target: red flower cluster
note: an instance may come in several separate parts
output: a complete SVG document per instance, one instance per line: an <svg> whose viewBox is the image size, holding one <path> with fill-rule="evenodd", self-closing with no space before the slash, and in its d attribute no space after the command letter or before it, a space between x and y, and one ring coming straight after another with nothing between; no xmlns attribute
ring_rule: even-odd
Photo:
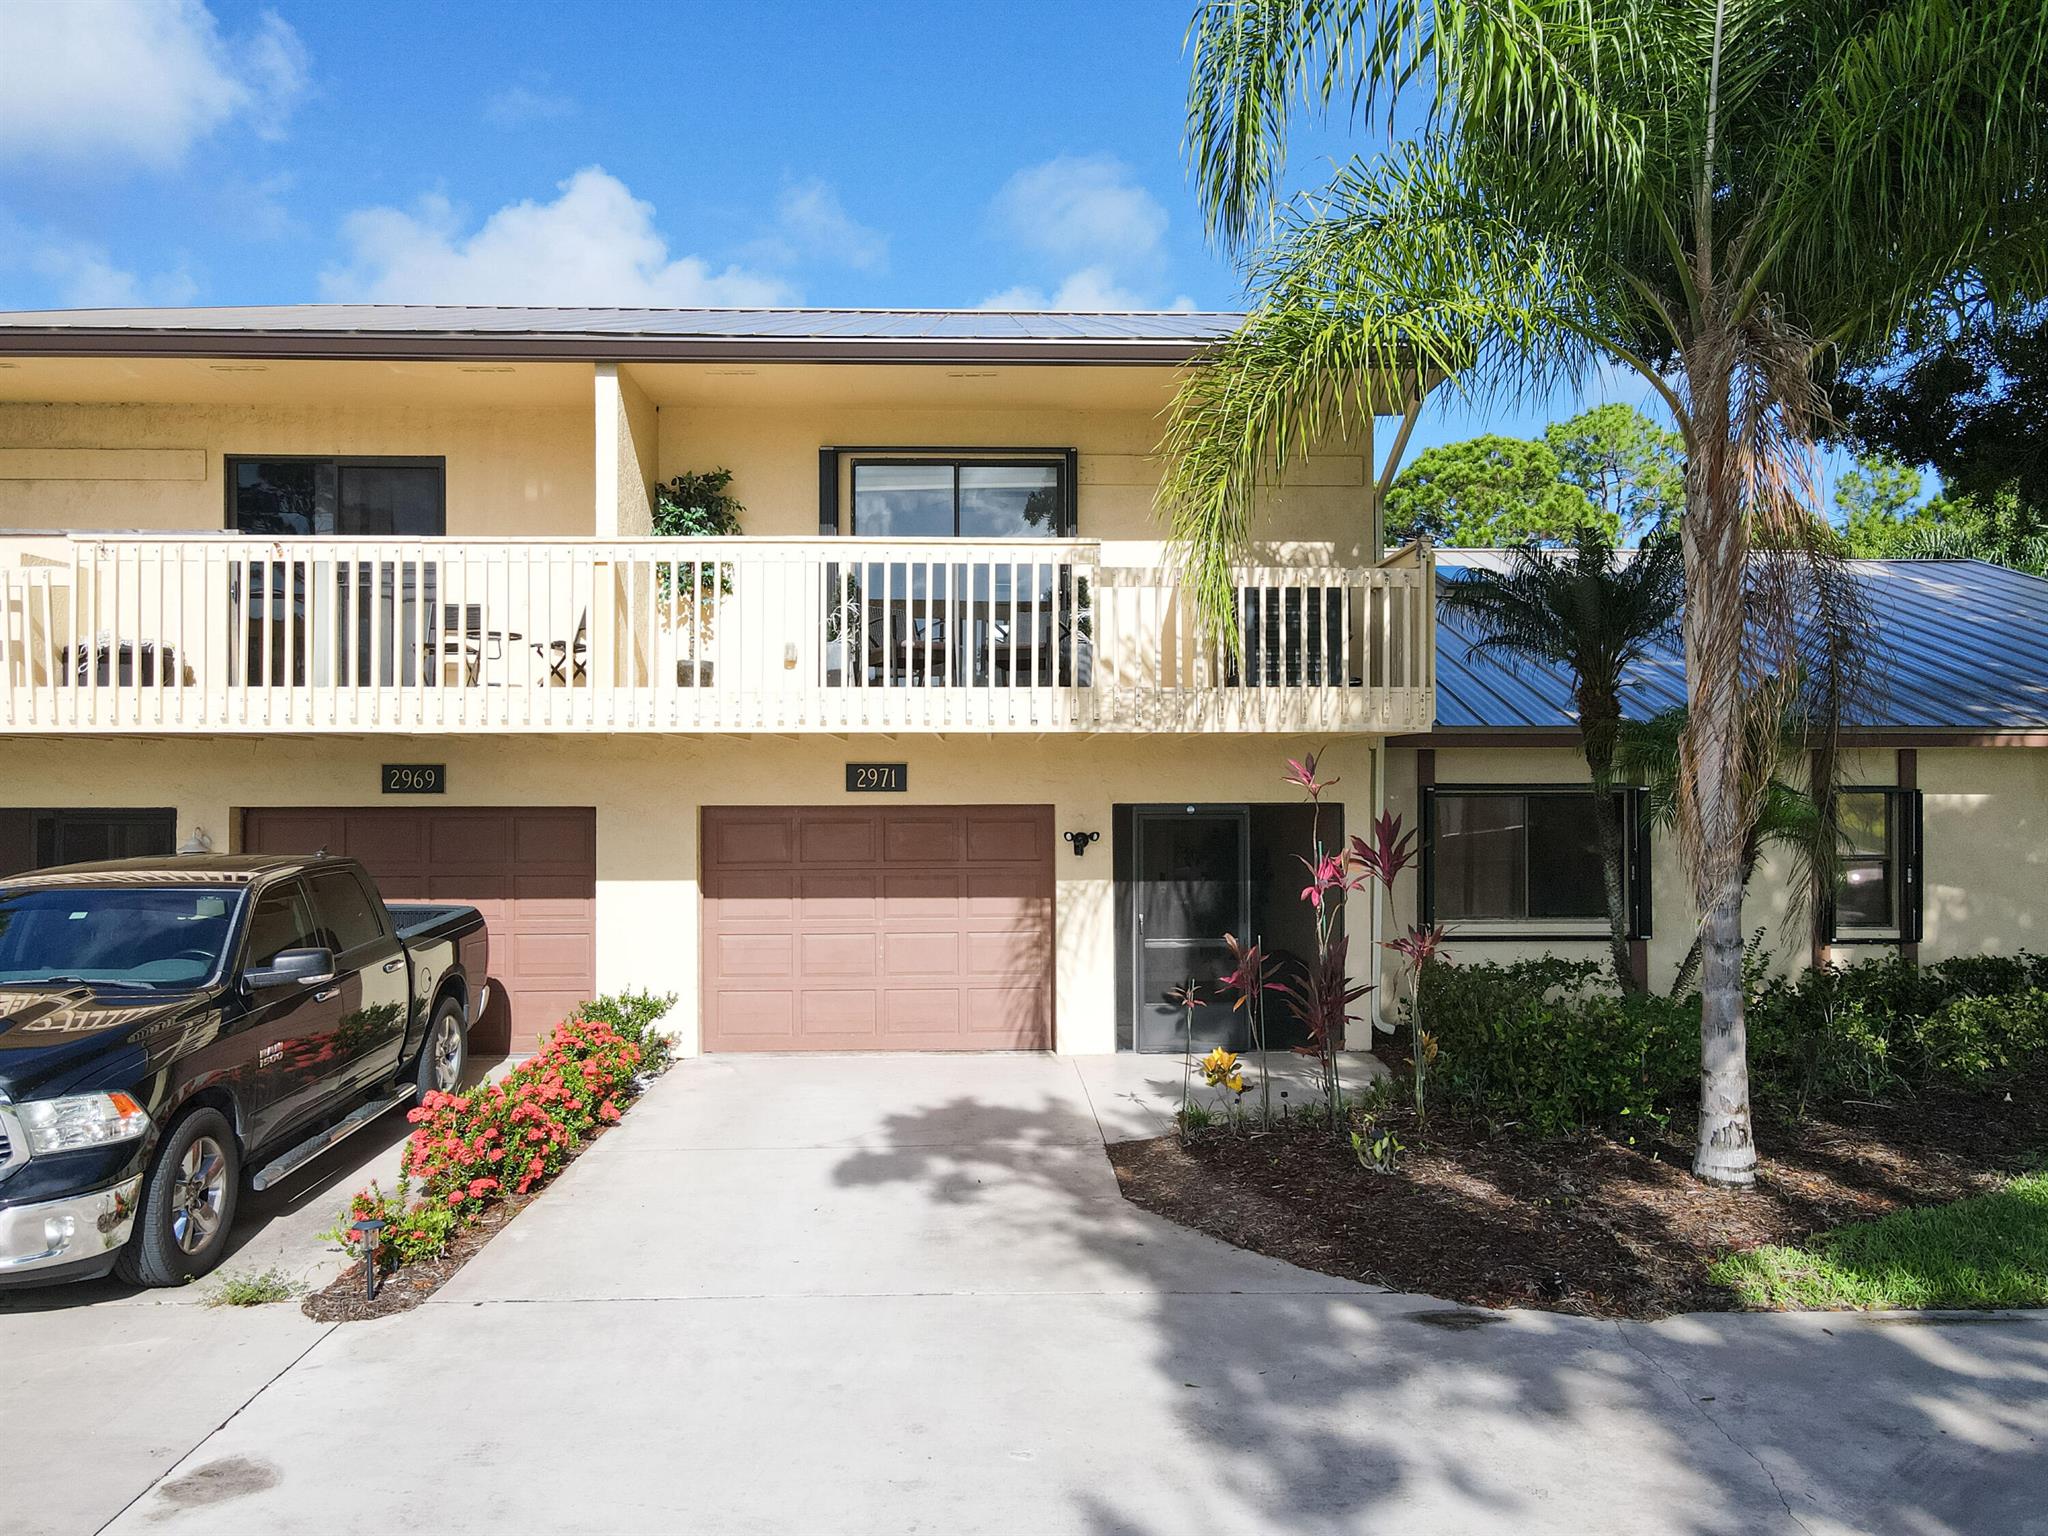
<svg viewBox="0 0 2048 1536"><path fill-rule="evenodd" d="M384 1265L407 1263L441 1253L455 1230L510 1193L524 1195L551 1177L598 1127L618 1121L646 1055L642 1045L624 1037L610 1024L572 1017L549 1034L536 1054L499 1079L459 1094L429 1091L407 1117L414 1128L401 1158L406 1184L390 1195L374 1186L353 1196L348 1213L333 1234L354 1254L360 1245L347 1231L355 1220L374 1217L385 1222L377 1256ZM407 1191L417 1184L418 1198L408 1202Z"/></svg>
<svg viewBox="0 0 2048 1536"><path fill-rule="evenodd" d="M440 1200L469 1220L506 1192L525 1194L554 1174L599 1124L619 1119L618 1097L630 1091L643 1049L605 1023L570 1018L549 1035L537 1053L501 1079L460 1094L430 1093L407 1117L416 1127L405 1150L403 1167L429 1200Z"/></svg>

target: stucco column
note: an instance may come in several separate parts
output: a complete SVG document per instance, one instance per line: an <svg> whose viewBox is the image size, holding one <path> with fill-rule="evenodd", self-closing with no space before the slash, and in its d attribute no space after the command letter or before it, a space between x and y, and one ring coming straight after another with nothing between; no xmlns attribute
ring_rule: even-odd
<svg viewBox="0 0 2048 1536"><path fill-rule="evenodd" d="M598 537L642 537L651 532L657 443L657 409L628 370L616 363L600 363L595 366L594 385L595 504L594 531Z"/></svg>

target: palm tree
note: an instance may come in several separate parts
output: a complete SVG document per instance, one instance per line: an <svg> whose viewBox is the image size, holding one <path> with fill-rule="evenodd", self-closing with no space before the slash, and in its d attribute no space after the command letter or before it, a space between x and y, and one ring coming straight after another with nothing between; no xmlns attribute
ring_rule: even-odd
<svg viewBox="0 0 2048 1536"><path fill-rule="evenodd" d="M1363 428L1396 380L1411 402L1440 377L1479 400L1543 396L1613 362L1636 372L1668 408L1687 452L1683 530L1688 703L1678 826L1702 927L1702 1087L1696 1174L1741 1186L1754 1180L1742 988L1741 857L1758 798L1741 771L1745 695L1792 686L1814 633L1798 616L1847 619L1811 513L1811 444L1827 409L1819 386L1833 371L1940 328L1940 295L1967 292L1995 313L2048 289L2048 18L2036 0L1213 0L1193 22L1188 147L1212 233L1236 249L1252 248L1253 313L1183 385L1166 433L1163 500L1183 570L1207 625L1229 632L1233 565L1246 553L1259 490L1320 442ZM1278 206L1291 126L1335 103L1362 122L1415 123L1415 138L1344 166L1325 190ZM1822 647L1843 655L1854 642L1836 633Z"/></svg>
<svg viewBox="0 0 2048 1536"><path fill-rule="evenodd" d="M1773 722L1753 721L1745 732L1744 781L1761 783L1757 814L1749 827L1742 853L1742 874L1745 896L1764 851L1775 849L1788 856L1794 869L1786 884L1793 895L1784 917L1788 926L1811 914L1810 898L1825 882L1832 883L1838 862L1834 846L1836 833L1826 809L1833 804L1832 787L1818 784L1803 789L1789 772L1806 746L1806 723L1795 708ZM1687 711L1681 705L1622 726L1613 762L1618 776L1645 786L1651 825L1668 830L1676 827L1680 802L1681 750ZM1673 977L1671 996L1682 996L1696 983L1701 957L1701 942L1697 934Z"/></svg>
<svg viewBox="0 0 2048 1536"><path fill-rule="evenodd" d="M1572 676L1580 742L1594 789L1594 820L1601 851L1612 961L1617 981L1626 990L1637 990L1630 959L1623 828L1615 803L1615 757L1623 722L1621 691L1625 671L1668 634L1678 615L1683 589L1683 556L1676 539L1662 538L1624 556L1597 530L1580 530L1569 550L1555 551L1528 546L1508 551L1501 569L1477 568L1439 585L1439 603L1475 633L1470 648L1567 668Z"/></svg>

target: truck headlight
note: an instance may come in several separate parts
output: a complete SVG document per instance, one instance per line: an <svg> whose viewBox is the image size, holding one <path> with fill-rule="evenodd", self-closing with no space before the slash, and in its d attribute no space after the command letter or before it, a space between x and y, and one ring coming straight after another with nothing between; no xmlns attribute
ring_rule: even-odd
<svg viewBox="0 0 2048 1536"><path fill-rule="evenodd" d="M14 1104L13 1113L24 1131L31 1156L128 1141L142 1137L151 1129L149 1117L131 1095L115 1092L68 1096Z"/></svg>

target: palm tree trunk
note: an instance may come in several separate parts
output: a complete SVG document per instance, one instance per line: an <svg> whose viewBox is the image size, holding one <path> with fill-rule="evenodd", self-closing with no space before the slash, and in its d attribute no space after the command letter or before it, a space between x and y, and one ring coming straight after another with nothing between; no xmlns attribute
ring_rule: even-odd
<svg viewBox="0 0 2048 1536"><path fill-rule="evenodd" d="M1686 360L1691 406L1684 543L1688 595L1683 619L1688 705L1681 770L1681 825L1702 920L1701 1096L1694 1173L1707 1182L1745 1188L1755 1183L1755 1154L1750 1115L1742 968L1742 899L1745 834L1741 775L1744 729L1743 664L1748 550L1747 512L1732 459L1740 450L1731 443L1731 378L1736 339L1711 323L1703 327Z"/></svg>
<svg viewBox="0 0 2048 1536"><path fill-rule="evenodd" d="M1637 993L1643 990L1634 973L1629 936L1623 831L1612 793L1596 788L1594 798L1594 819L1601 852L1606 900L1609 917L1609 938L1612 962L1618 987L1625 993Z"/></svg>

